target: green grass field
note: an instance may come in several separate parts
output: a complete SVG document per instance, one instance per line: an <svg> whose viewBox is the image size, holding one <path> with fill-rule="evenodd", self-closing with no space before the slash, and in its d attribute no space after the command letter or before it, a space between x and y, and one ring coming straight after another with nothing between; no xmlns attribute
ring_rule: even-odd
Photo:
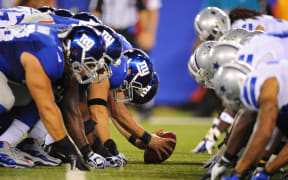
<svg viewBox="0 0 288 180"><path fill-rule="evenodd" d="M98 170L93 170L90 172L86 172L85 175L72 172L66 174L67 168L64 164L60 167L44 167L38 166L33 169L15 169L0 167L0 180L20 180L24 179L50 180L74 179L78 180L87 179L85 180L96 179L172 179L199 179L205 172L205 170L200 169L202 163L206 161L210 156L206 154L192 154L191 151L194 146L198 143L209 128L209 121L205 120L202 123L201 120L196 120L192 118L190 123L189 118L180 118L174 117L174 119L170 117L167 120L167 117L156 116L151 122L140 123L150 132L162 128L167 131L173 131L177 133L177 143L176 148L172 156L162 164L152 165L144 164L143 159L144 150L140 150L129 144L124 137L120 135L118 131L112 126L112 134L118 146L119 151L125 155L128 161L127 166L122 168L109 168Z"/></svg>
<svg viewBox="0 0 288 180"><path fill-rule="evenodd" d="M204 119L190 117L186 115L182 116L168 109L169 112L163 113L163 109L156 113L150 122L142 122L143 127L150 132L163 128L167 131L174 131L177 135L177 143L175 151L170 158L161 164L153 165L144 164L143 159L144 151L138 149L133 146L112 126L112 135L118 146L118 150L124 154L128 161L127 166L120 168L109 168L82 173L83 172L71 172L66 164L59 167L44 167L38 166L33 169L15 169L0 167L0 180L71 180L82 180L109 179L126 180L145 179L149 180L170 179L183 179L198 180L206 173L207 169L201 169L201 166L212 156L207 154L194 154L190 152L200 141L206 133L211 123L212 118Z"/></svg>

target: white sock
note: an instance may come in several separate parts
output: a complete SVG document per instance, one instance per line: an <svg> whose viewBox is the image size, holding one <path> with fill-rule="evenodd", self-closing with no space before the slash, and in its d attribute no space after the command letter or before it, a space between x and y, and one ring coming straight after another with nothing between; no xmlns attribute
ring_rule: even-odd
<svg viewBox="0 0 288 180"><path fill-rule="evenodd" d="M55 141L52 136L48 133L45 138L45 145L48 145L54 142L55 142Z"/></svg>
<svg viewBox="0 0 288 180"><path fill-rule="evenodd" d="M21 139L30 128L29 126L22 122L16 119L14 119L12 123L8 129L0 136L0 141L5 141L9 143L13 146L21 140Z"/></svg>
<svg viewBox="0 0 288 180"><path fill-rule="evenodd" d="M28 138L39 139L44 140L46 135L48 134L48 132L41 120L39 120L32 129L29 133L28 136Z"/></svg>

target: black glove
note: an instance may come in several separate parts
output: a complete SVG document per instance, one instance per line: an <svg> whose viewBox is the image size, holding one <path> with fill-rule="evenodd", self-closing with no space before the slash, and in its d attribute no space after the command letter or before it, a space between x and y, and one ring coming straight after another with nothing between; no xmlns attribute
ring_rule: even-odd
<svg viewBox="0 0 288 180"><path fill-rule="evenodd" d="M65 136L62 140L55 142L50 145L46 147L45 146L45 151L50 155L57 158L65 160L62 162L70 162L71 164L71 169L77 168L80 170L89 171L89 169L85 162L83 158L78 151L76 147L72 141L68 136Z"/></svg>

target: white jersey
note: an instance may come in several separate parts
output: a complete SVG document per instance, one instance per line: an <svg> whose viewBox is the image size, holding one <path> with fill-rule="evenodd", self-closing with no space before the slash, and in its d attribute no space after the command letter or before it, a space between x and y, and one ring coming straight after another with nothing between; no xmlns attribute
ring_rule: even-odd
<svg viewBox="0 0 288 180"><path fill-rule="evenodd" d="M279 84L279 90L277 98L278 102L278 108L279 110L288 108L288 91L287 93L288 85L288 75L287 71L288 67L288 61L280 60L278 61L273 61L259 65L255 70L248 74L248 75L244 83L241 85L240 90L240 97L242 102L248 110L256 110L256 112L259 108L258 100L260 93L261 88L265 81L266 80L270 78L275 77L277 80Z"/></svg>
<svg viewBox="0 0 288 180"><path fill-rule="evenodd" d="M258 65L270 61L282 59L288 59L288 52L286 47L288 47L288 30L287 33L276 34L268 33L262 34L254 37L250 40L245 43L244 44L242 48L241 47L237 53L236 58L236 59L240 61L243 61L249 64L254 68L257 68Z"/></svg>
<svg viewBox="0 0 288 180"><path fill-rule="evenodd" d="M41 13L41 12L35 9L29 7L17 6L16 7L5 9L0 9L0 27L5 27L18 24L23 20L25 16L28 16L34 14Z"/></svg>
<svg viewBox="0 0 288 180"><path fill-rule="evenodd" d="M262 26L263 27L265 32L275 32L279 33L283 31L288 30L288 21L278 19L268 15L261 15L263 16L259 16L255 17L255 19L250 18L243 20L240 19L235 21L232 25L232 29L245 29L249 31L255 31L258 26Z"/></svg>

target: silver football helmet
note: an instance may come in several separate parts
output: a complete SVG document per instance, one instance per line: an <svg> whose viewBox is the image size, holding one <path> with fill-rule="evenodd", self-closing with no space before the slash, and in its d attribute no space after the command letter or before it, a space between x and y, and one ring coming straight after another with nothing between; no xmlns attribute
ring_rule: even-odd
<svg viewBox="0 0 288 180"><path fill-rule="evenodd" d="M209 79L212 79L216 71L223 65L229 62L235 61L238 50L242 47L239 43L232 41L225 41L221 42L217 42L211 50L210 53L210 65L208 69Z"/></svg>
<svg viewBox="0 0 288 180"><path fill-rule="evenodd" d="M225 33L219 40L220 41L234 41L238 43L243 44L247 39L248 41L248 36L250 35L249 31L248 31L244 29L236 29Z"/></svg>
<svg viewBox="0 0 288 180"><path fill-rule="evenodd" d="M206 41L199 45L190 58L189 62L188 63L188 68L190 73L195 80L201 85L203 85L207 87L208 88L212 88L211 84L209 80L210 75L208 73L208 69L210 66L210 55L209 53L216 41Z"/></svg>
<svg viewBox="0 0 288 180"><path fill-rule="evenodd" d="M244 83L248 73L252 71L252 67L248 64L244 62L236 61L234 62L228 63L219 68L219 69L215 74L212 80L211 81L215 90L216 93L222 100L223 105L231 110L235 112L241 107L240 93L240 89L241 83Z"/></svg>
<svg viewBox="0 0 288 180"><path fill-rule="evenodd" d="M216 7L208 7L198 13L194 21L194 27L199 38L199 39L203 41L208 40L218 40L223 34L227 32L231 29L231 25L230 20L227 14L222 10Z"/></svg>

